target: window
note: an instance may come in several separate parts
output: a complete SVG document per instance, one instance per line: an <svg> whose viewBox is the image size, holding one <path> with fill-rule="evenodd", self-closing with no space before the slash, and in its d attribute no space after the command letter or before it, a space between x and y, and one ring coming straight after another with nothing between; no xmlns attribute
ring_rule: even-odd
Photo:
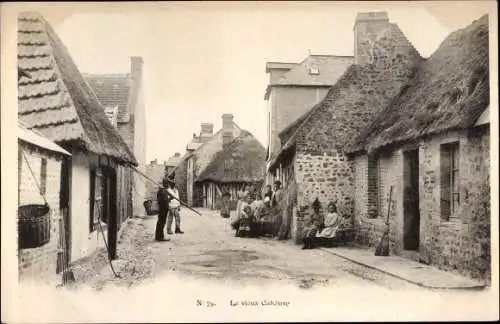
<svg viewBox="0 0 500 324"><path fill-rule="evenodd" d="M41 160L40 179L40 193L41 195L45 195L46 194L47 174L47 160L46 158L42 158Z"/></svg>
<svg viewBox="0 0 500 324"><path fill-rule="evenodd" d="M380 166L378 158L370 156L368 159L368 189L367 187L368 193L368 207L367 214L369 218L377 218L379 213L379 202L378 204L379 198L379 172L380 174L379 166Z"/></svg>
<svg viewBox="0 0 500 324"><path fill-rule="evenodd" d="M103 191L103 181L104 179L101 170L96 169L91 171L90 180L91 189L90 204L90 230L91 232L98 228L99 219L100 220L104 221L104 214Z"/></svg>
<svg viewBox="0 0 500 324"><path fill-rule="evenodd" d="M460 201L459 190L459 142L441 144L440 160L441 182L440 180L441 188L441 218L446 221L452 220L452 219L457 217L457 213Z"/></svg>
<svg viewBox="0 0 500 324"><path fill-rule="evenodd" d="M309 67L309 74L312 75L319 75L319 68L315 67L311 67L310 69Z"/></svg>

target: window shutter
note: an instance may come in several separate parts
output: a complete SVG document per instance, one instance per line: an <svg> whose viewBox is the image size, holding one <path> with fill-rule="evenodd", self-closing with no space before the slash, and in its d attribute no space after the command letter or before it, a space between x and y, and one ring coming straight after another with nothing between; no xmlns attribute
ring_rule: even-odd
<svg viewBox="0 0 500 324"><path fill-rule="evenodd" d="M442 147L440 155L440 176L441 198L441 202L440 206L441 212L441 218L446 221L450 218L451 209L450 192L451 188L450 184L451 180L451 164L450 153L447 149Z"/></svg>

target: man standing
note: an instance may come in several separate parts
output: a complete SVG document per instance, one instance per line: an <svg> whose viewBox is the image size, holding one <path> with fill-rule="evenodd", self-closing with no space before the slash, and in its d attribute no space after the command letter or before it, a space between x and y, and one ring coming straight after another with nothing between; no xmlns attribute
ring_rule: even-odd
<svg viewBox="0 0 500 324"><path fill-rule="evenodd" d="M181 234L185 233L180 229L180 210L179 193L175 185L175 178L172 176L168 176L167 180L170 186L168 190L168 193L171 197L169 205L169 210L167 222L167 234L173 234L171 228L174 217L175 219L175 234Z"/></svg>
<svg viewBox="0 0 500 324"><path fill-rule="evenodd" d="M273 197L273 191L271 185L267 185L266 187L267 189L265 193L264 194L264 198L267 197L268 197L270 201Z"/></svg>
<svg viewBox="0 0 500 324"><path fill-rule="evenodd" d="M273 207L279 205L283 197L283 193L284 194L282 187L281 189L281 182L278 180L276 180L275 183L275 190L272 199L272 205Z"/></svg>
<svg viewBox="0 0 500 324"><path fill-rule="evenodd" d="M162 181L163 186L159 188L157 192L157 198L159 209L159 213L156 226L155 235L155 241L170 241L170 238L164 238L164 229L167 218L168 211L169 207L169 197L167 191L167 182L165 178Z"/></svg>

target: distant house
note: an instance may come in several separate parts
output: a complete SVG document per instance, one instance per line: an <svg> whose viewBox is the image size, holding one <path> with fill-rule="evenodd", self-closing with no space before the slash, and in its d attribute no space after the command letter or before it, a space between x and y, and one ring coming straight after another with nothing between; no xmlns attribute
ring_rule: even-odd
<svg viewBox="0 0 500 324"><path fill-rule="evenodd" d="M143 79L143 59L134 55L131 59L131 68L130 73L120 74L88 74L84 76L96 95L110 120L135 156L138 162L138 169L145 173L146 169L146 115ZM146 189L145 180L138 174L127 168L118 167L117 183L122 196L129 196L128 200L119 206L119 210L123 210L122 214L127 218L136 215L140 215L144 212L143 205Z"/></svg>
<svg viewBox="0 0 500 324"><path fill-rule="evenodd" d="M226 192L230 193L232 200L237 200L237 191L246 185L254 185L258 188L263 184L265 172L265 157L266 153L265 149L259 141L249 132L243 130L238 137L229 142L223 144L223 150L216 153L210 162L197 178L195 182L202 187L203 199L203 207L218 210L222 194Z"/></svg>
<svg viewBox="0 0 500 324"><path fill-rule="evenodd" d="M292 221L291 235L297 242L301 240L302 224L305 215L312 212L311 204L317 197L324 207L330 200L337 201L339 212L351 216L354 202L354 162L347 157L344 151L344 146L363 129L366 128L377 112L388 104L399 91L412 77L422 60L419 54L407 39L396 24L390 23L386 13L373 15L357 14L354 39L356 49L355 64L351 65L328 92L324 99L280 133L283 144L277 155L269 164L270 172L284 183L285 187L290 179L295 179L298 187L297 215ZM376 42L374 56L369 56L367 47L371 46L372 42Z"/></svg>
<svg viewBox="0 0 500 324"><path fill-rule="evenodd" d="M450 34L430 57L421 63L415 76L387 108L377 115L371 123L346 150L354 157L355 185L355 214L359 224L358 240L368 245L375 245L383 233L388 204L386 197L390 186L394 187L390 220L391 248L395 253L448 270L456 270L467 275L484 279L490 276L490 244L489 185L490 181L489 80L489 46L488 17L484 16L467 27Z"/></svg>
<svg viewBox="0 0 500 324"><path fill-rule="evenodd" d="M267 162L269 162L277 155L282 143L278 135L284 129L290 124L310 109L314 105L322 100L328 92L329 88L335 84L338 79L353 62L353 57L345 56L321 55L310 55L300 63L290 63L268 62L266 65L266 73L270 73L270 80L265 95L265 99L267 102L267 124L268 140L267 147L268 151ZM269 174L266 179L268 183L272 180Z"/></svg>
<svg viewBox="0 0 500 324"><path fill-rule="evenodd" d="M146 175L153 180L160 184L162 184L163 179L165 176L166 162L160 163L155 159L146 165ZM151 200L156 203L156 195L158 190L158 186L150 181L146 181L146 189L145 200Z"/></svg>
<svg viewBox="0 0 500 324"><path fill-rule="evenodd" d="M134 155L108 119L96 96L79 71L66 48L48 22L40 14L28 12L18 15L18 64L20 68L29 73L30 77L21 77L18 82L18 117L28 130L36 130L72 154L71 164L61 177L61 187L70 192L70 200L59 208L68 208L71 227L70 243L71 249L69 261L75 261L94 252L99 247L105 246L99 231L102 227L106 233L111 258L115 258L120 214L117 202L128 198L118 196L116 180L118 166L138 165Z"/></svg>
<svg viewBox="0 0 500 324"><path fill-rule="evenodd" d="M53 284L59 283L57 274L60 270L57 266L62 250L68 255L70 246L63 246L63 240L69 239L70 232L61 229L69 229L70 222L67 211L69 204L69 188L63 186L64 182L61 176L68 172L70 153L35 131L30 131L20 124L18 128L18 207L22 208L27 205L37 204L44 205L46 198L50 212L50 217L45 225L50 227L50 237L41 242L32 241L37 237L29 230L37 228L36 223L18 220L19 232L18 262L19 272L19 279L40 279ZM26 241L28 245L21 244Z"/></svg>
<svg viewBox="0 0 500 324"><path fill-rule="evenodd" d="M165 164L165 174L168 175L172 173L180 162L182 158L180 153L178 152L177 152L167 160Z"/></svg>
<svg viewBox="0 0 500 324"><path fill-rule="evenodd" d="M177 185L181 187L185 186L186 198L187 203L192 206L199 207L203 206L203 187L199 184L195 183L196 178L201 174L212 160L214 155L223 149L224 143L228 143L240 135L241 131L240 127L235 124L233 114L223 114L222 119L222 128L214 134L210 133L210 129L213 131L213 124L202 123L202 131L198 139L195 133L193 138L196 142L188 144L188 151L186 155L179 164L175 172ZM207 127L212 124L211 128Z"/></svg>

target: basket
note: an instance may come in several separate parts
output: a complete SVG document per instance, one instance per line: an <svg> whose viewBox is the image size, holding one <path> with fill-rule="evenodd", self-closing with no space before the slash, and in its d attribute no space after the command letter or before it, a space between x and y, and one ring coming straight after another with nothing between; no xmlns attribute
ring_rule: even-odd
<svg viewBox="0 0 500 324"><path fill-rule="evenodd" d="M19 206L18 213L18 236L19 248L22 249L35 248L40 247L46 244L50 241L50 231L51 227L50 216L50 209L48 205L32 204L28 205Z"/></svg>

